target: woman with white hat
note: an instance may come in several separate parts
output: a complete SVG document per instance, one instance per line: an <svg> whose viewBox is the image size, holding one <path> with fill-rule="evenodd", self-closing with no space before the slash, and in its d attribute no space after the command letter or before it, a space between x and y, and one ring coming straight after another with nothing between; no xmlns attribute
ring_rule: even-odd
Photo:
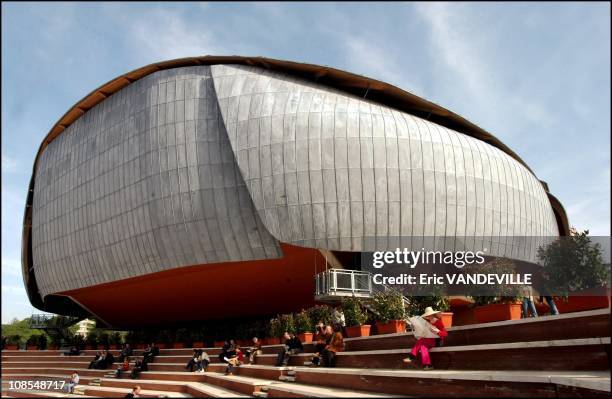
<svg viewBox="0 0 612 399"><path fill-rule="evenodd" d="M437 338L414 337L418 338L407 358L402 360L406 363L412 363L416 358L419 352L421 353L421 362L425 370L432 370L431 361L429 354L429 349L436 346L440 346L443 340L448 334L442 321L439 317L440 311L436 311L431 307L426 307L424 314L420 317L428 322L428 327L432 335L437 335Z"/></svg>

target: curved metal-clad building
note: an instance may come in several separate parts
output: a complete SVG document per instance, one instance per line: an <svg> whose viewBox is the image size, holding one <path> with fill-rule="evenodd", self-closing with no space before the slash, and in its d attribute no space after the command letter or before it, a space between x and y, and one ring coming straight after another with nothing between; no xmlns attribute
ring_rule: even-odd
<svg viewBox="0 0 612 399"><path fill-rule="evenodd" d="M312 276L340 253L390 249L417 244L416 238L444 237L442 249L452 250L472 236L489 240L490 255L533 261L536 251L528 239L509 242L508 237L542 237L568 234L568 223L561 205L518 156L490 134L449 111L385 83L330 68L262 58L210 56L169 61L144 67L111 81L84 98L57 123L42 144L35 162L26 209L23 240L24 278L31 302L39 308L60 313L89 312L109 325L124 326L154 322L255 315L296 310L313 302ZM228 298L227 288L236 285L242 288Z"/></svg>

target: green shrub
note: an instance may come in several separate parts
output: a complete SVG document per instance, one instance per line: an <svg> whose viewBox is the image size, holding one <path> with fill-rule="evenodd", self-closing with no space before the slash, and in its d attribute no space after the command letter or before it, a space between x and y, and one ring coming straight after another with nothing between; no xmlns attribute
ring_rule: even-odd
<svg viewBox="0 0 612 399"><path fill-rule="evenodd" d="M40 350L44 350L47 349L47 345L48 339L46 334L43 334L39 335L38 343L38 347Z"/></svg>
<svg viewBox="0 0 612 399"><path fill-rule="evenodd" d="M276 338L280 337L283 333L281 323L278 317L270 319L268 333L271 338Z"/></svg>
<svg viewBox="0 0 612 399"><path fill-rule="evenodd" d="M104 331L100 333L98 337L98 342L101 347L105 349L108 349L110 342L110 336L108 332Z"/></svg>
<svg viewBox="0 0 612 399"><path fill-rule="evenodd" d="M192 333L192 341L195 342L203 342L205 338L205 335L203 330L199 328L197 329L195 329Z"/></svg>
<svg viewBox="0 0 612 399"><path fill-rule="evenodd" d="M118 332L113 332L110 336L110 344L115 345L121 345L122 343L122 338L120 333Z"/></svg>
<svg viewBox="0 0 612 399"><path fill-rule="evenodd" d="M172 334L167 330L161 330L158 335L156 341L161 343L164 344L169 344L172 340Z"/></svg>
<svg viewBox="0 0 612 399"><path fill-rule="evenodd" d="M293 317L293 314L284 314L279 316L279 319L281 327L281 336L285 331L291 333L295 333L296 331L295 321Z"/></svg>
<svg viewBox="0 0 612 399"><path fill-rule="evenodd" d="M448 312L450 309L450 305L446 297L442 296L432 295L427 296L415 296L409 298L410 303L409 312L409 316L422 315L427 307L431 307L435 310L444 312Z"/></svg>
<svg viewBox="0 0 612 399"><path fill-rule="evenodd" d="M176 332L176 342L184 343L189 347L193 346L193 341L191 337L191 334L188 329L184 328L179 328Z"/></svg>
<svg viewBox="0 0 612 399"><path fill-rule="evenodd" d="M474 301L474 306L479 306L498 303L514 303L520 300L522 297L524 286L506 284L488 286L478 285L469 289L479 294L470 296ZM512 260L504 258L494 258L496 259L482 265L470 265L467 270L469 273L502 275L503 274L516 274L516 268Z"/></svg>
<svg viewBox="0 0 612 399"><path fill-rule="evenodd" d="M99 340L99 334L98 330L94 329L92 329L88 334L85 340L86 344L91 346L95 348L97 347Z"/></svg>
<svg viewBox="0 0 612 399"><path fill-rule="evenodd" d="M300 333L313 332L313 324L307 311L303 310L296 314L294 318L297 332Z"/></svg>
<svg viewBox="0 0 612 399"><path fill-rule="evenodd" d="M314 326L321 320L325 325L331 324L332 320L332 311L331 307L324 305L317 305L307 309L311 321Z"/></svg>
<svg viewBox="0 0 612 399"><path fill-rule="evenodd" d="M394 320L400 320L405 319L406 315L402 293L394 289L390 289L387 291L376 293L373 297L373 307L375 315L375 319L379 322L384 323Z"/></svg>
<svg viewBox="0 0 612 399"><path fill-rule="evenodd" d="M367 319L367 312L362 309L362 303L360 299L355 297L348 297L342 300L342 310L344 314L346 326L350 327L363 325Z"/></svg>
<svg viewBox="0 0 612 399"><path fill-rule="evenodd" d="M21 341L21 336L16 334L9 336L7 342L11 345L20 345Z"/></svg>
<svg viewBox="0 0 612 399"><path fill-rule="evenodd" d="M27 339L26 343L27 347L38 347L39 343L40 335L32 335Z"/></svg>
<svg viewBox="0 0 612 399"><path fill-rule="evenodd" d="M74 347L75 346L80 349L83 349L85 345L85 339L79 334L75 334L71 339L71 343Z"/></svg>

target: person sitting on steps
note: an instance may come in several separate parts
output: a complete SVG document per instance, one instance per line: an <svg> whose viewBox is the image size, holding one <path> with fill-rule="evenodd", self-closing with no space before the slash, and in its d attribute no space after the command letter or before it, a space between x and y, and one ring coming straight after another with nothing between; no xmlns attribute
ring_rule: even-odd
<svg viewBox="0 0 612 399"><path fill-rule="evenodd" d="M226 341L222 348L221 352L218 357L219 357L220 361L227 364L225 372L225 375L232 374L235 367L239 365L239 364L234 345L232 345L233 340L229 341Z"/></svg>
<svg viewBox="0 0 612 399"><path fill-rule="evenodd" d="M129 357L125 357L123 361L122 365L118 366L118 367L115 373L115 377L120 379L123 373L124 372L129 371Z"/></svg>
<svg viewBox="0 0 612 399"><path fill-rule="evenodd" d="M262 354L262 346L261 341L257 337L253 337L252 342L253 340L253 345L246 350L246 353L248 357L249 361L250 364L254 364L256 357Z"/></svg>
<svg viewBox="0 0 612 399"><path fill-rule="evenodd" d="M124 361L125 357L131 357L133 352L132 348L131 348L129 343L126 343L120 353L119 361L122 362Z"/></svg>
<svg viewBox="0 0 612 399"><path fill-rule="evenodd" d="M96 368L98 362L102 357L102 352L100 351L98 351L95 356L93 360L90 363L88 367L88 369L92 369Z"/></svg>
<svg viewBox="0 0 612 399"><path fill-rule="evenodd" d="M198 349L194 349L193 352L191 359L190 359L185 368L192 372L194 371L194 366L198 367L198 361L199 363L198 357L199 359L199 354Z"/></svg>
<svg viewBox="0 0 612 399"><path fill-rule="evenodd" d="M438 338L426 338L422 337L418 338L407 358L403 359L404 363L411 363L417 358L419 351L421 354L421 361L424 370L433 370L433 368L429 354L429 349L433 347L440 346L443 344L444 339L448 334L443 322L439 317L441 312L432 310L432 307L427 307L424 314L420 316L430 324L429 328L431 332L438 335Z"/></svg>
<svg viewBox="0 0 612 399"><path fill-rule="evenodd" d="M331 336L329 343L323 350L321 354L322 361L323 367L335 367L337 358L336 357L337 353L344 350L344 345L343 336L341 332L342 328L341 324L335 324L332 330L331 326L326 326L326 334Z"/></svg>
<svg viewBox="0 0 612 399"><path fill-rule="evenodd" d="M320 361L320 356L322 352L325 348L331 339L333 335L327 333L328 330L321 320L317 324L315 334L313 338L314 348L314 353L312 359L312 365L318 366Z"/></svg>
<svg viewBox="0 0 612 399"><path fill-rule="evenodd" d="M291 356L303 351L303 346L300 340L295 334L291 333L285 332L283 337L285 341L280 353L278 354L276 366L278 367L283 366L287 366Z"/></svg>
<svg viewBox="0 0 612 399"><path fill-rule="evenodd" d="M198 357L197 368L197 372L201 372L202 373L206 371L210 363L210 359L208 354L202 349L198 349Z"/></svg>

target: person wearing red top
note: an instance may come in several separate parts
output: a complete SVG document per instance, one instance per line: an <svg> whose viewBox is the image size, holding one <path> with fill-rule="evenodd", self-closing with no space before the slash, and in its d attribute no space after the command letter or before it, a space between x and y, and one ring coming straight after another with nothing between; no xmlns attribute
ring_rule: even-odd
<svg viewBox="0 0 612 399"><path fill-rule="evenodd" d="M427 307L424 314L421 317L431 324L430 328L431 332L437 334L439 338L424 338L422 337L418 338L407 358L403 360L406 363L412 363L416 358L419 352L421 353L421 360L424 370L433 370L429 353L429 349L436 346L440 346L443 342L444 339L448 334L442 321L439 317L440 311L434 311L431 307Z"/></svg>

